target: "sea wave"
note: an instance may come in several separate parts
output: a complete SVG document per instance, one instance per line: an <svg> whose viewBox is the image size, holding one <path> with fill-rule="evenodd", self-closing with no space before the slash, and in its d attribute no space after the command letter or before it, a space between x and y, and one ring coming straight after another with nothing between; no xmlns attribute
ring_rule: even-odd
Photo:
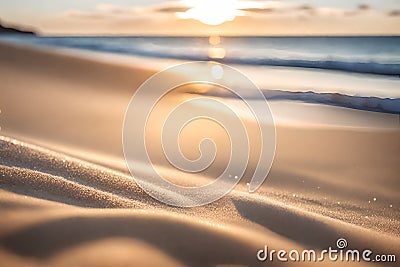
<svg viewBox="0 0 400 267"><path fill-rule="evenodd" d="M210 57L208 53L210 48L207 43L195 43L201 39L193 38L192 42L187 38L165 38L164 42L160 42L162 38L144 38L135 37L127 38L117 37L113 38L99 37L23 37L5 36L1 40L24 44L31 44L45 46L70 48L118 54L170 59L197 61L207 61L212 60L227 64L234 64L260 66L273 66L295 68L302 68L341 71L347 72L395 76L400 76L400 64L398 54L387 55L373 54L371 51L366 55L358 57L352 54L346 53L336 54L332 51L325 53L310 53L289 51L265 50L262 45L249 53L250 47L244 48L240 46L235 47L233 44L227 48L225 58L219 59ZM252 41L247 39L242 42L248 43Z"/></svg>
<svg viewBox="0 0 400 267"><path fill-rule="evenodd" d="M284 67L305 68L340 71L371 74L396 76L400 76L400 64L396 63L390 63L383 61L367 61L360 59L357 61L353 58L340 57L336 58L332 58L331 56L311 59L299 58L291 58L269 57L257 55L253 57L227 56L221 59L209 57L206 49L195 49L171 47L144 47L140 45L134 46L124 46L104 43L82 42L68 42L57 40L51 44L58 46L65 46L71 48L83 49L121 54L128 54L132 55L158 58L175 59L195 61L207 61L211 60L227 64L253 65L256 66L273 66Z"/></svg>
<svg viewBox="0 0 400 267"><path fill-rule="evenodd" d="M400 76L400 64L376 62L371 61L367 62L360 61L360 62L336 59L329 59L331 58L317 60L297 59L269 58L252 58L230 57L226 57L222 59L210 58L208 55L194 54L176 53L164 51L148 51L136 49L120 50L111 49L107 52L122 53L129 53L135 55L162 58L167 58L196 61L207 61L211 60L227 64L253 65L258 66L271 66L286 67L303 68L316 69L340 71L359 73L396 76Z"/></svg>
<svg viewBox="0 0 400 267"><path fill-rule="evenodd" d="M339 106L356 109L380 112L396 114L400 114L400 98L383 98L375 97L353 96L343 94L335 93L318 93L310 91L306 92L293 92L278 90L264 90L263 92L266 98L272 100L294 100L307 102L314 103L318 103Z"/></svg>
<svg viewBox="0 0 400 267"><path fill-rule="evenodd" d="M214 58L209 57L206 53L183 51L176 52L176 50L149 50L131 47L127 48L115 47L91 44L87 46L74 45L73 48L87 49L92 50L122 54L129 54L133 55L158 58L175 59L195 61L207 61L211 60L226 64L254 65L255 66L272 66L285 67L304 68L328 70L341 71L357 73L374 74L381 75L400 76L400 64L382 62L368 61L370 62L358 61L360 62L343 59L322 58L320 59L304 59L270 58L261 57L254 58L250 57L246 58L240 57L230 57L228 56L222 59Z"/></svg>
<svg viewBox="0 0 400 267"><path fill-rule="evenodd" d="M308 103L313 103L337 106L361 110L373 111L378 112L394 114L400 114L400 98L382 98L376 97L354 96L337 93L319 93L311 91L301 92L296 92L280 90L262 90L263 94L267 100L283 100L300 101ZM209 91L205 94L218 97L232 97L232 94L225 93L221 91Z"/></svg>
<svg viewBox="0 0 400 267"><path fill-rule="evenodd" d="M358 73L362 73L383 75L400 76L400 64L381 63L375 62L354 62L334 60L310 60L288 59L242 59L228 58L221 61L224 63L234 64L251 65L278 66L287 67L310 68L315 69L334 70Z"/></svg>
<svg viewBox="0 0 400 267"><path fill-rule="evenodd" d="M285 67L304 68L328 70L341 71L357 73L374 74L381 75L400 76L400 64L376 62L357 62L344 60L328 59L313 60L297 59L269 58L252 58L230 57L226 57L222 59L212 58L204 54L179 52L181 53L176 53L169 51L151 51L132 48L125 49L109 47L105 48L97 45L90 45L90 47L75 47L80 48L115 53L159 58L178 59L182 60L199 61L207 61L211 60L227 64L253 65L258 66L272 66Z"/></svg>

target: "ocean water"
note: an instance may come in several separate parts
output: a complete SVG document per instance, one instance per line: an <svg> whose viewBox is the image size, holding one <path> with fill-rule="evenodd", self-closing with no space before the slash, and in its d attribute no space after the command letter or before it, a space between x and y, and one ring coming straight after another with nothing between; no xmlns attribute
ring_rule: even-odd
<svg viewBox="0 0 400 267"><path fill-rule="evenodd" d="M220 37L211 39L207 37L53 37L45 37L14 35L2 35L0 40L25 45L47 46L142 57L150 59L167 60L200 61L211 60L235 66L250 76L264 91L265 96L270 99L286 99L310 102L314 102L382 112L400 113L400 36L394 37L238 37Z"/></svg>

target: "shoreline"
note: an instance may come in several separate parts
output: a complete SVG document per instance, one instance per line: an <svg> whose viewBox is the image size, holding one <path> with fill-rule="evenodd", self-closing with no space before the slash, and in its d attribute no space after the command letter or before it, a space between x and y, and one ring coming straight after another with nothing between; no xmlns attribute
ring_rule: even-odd
<svg viewBox="0 0 400 267"><path fill-rule="evenodd" d="M295 67L231 64L231 66L241 70L256 84L263 90L281 91L288 93L304 93L313 92L317 94L337 94L350 97L356 97L386 99L400 99L400 93L395 92L400 83L398 76L391 76L362 73L357 73L334 70L327 70L316 68L306 69L308 68ZM82 48L72 48L57 46L23 43L18 43L0 39L0 44L11 47L20 48L24 50L35 50L39 52L59 54L74 58L79 58L102 63L144 68L155 72L160 71L169 67L175 65L190 61L191 60L147 56L107 51L94 50L90 50ZM290 81L279 79L284 76L291 76ZM359 92L350 90L361 87L363 90ZM265 82L265 71L269 75L269 80ZM376 85L380 85L378 91ZM391 95L386 94L390 91ZM292 84L296 84L295 88Z"/></svg>
<svg viewBox="0 0 400 267"><path fill-rule="evenodd" d="M292 101L296 103L307 103L341 107L353 109L400 115L400 94L396 94L400 81L395 77L382 77L375 75L330 71L319 69L310 69L264 66L231 65L247 75L262 91L268 101ZM54 46L19 44L14 44L10 41L1 40L0 45L22 50L33 50L40 53L51 53L73 58L110 65L129 67L148 70L152 74L172 66L186 62L185 60L148 57L144 56L87 50L74 48L66 48ZM224 92L206 92L205 95L227 97ZM280 79L287 76L291 76L290 82ZM363 88L361 94L351 88ZM386 95L390 90L391 96ZM253 94L249 91L249 98Z"/></svg>

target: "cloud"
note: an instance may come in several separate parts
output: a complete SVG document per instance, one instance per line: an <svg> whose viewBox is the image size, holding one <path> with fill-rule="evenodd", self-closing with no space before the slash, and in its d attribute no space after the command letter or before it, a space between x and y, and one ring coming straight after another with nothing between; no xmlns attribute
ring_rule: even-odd
<svg viewBox="0 0 400 267"><path fill-rule="evenodd" d="M175 1L167 1L151 5L129 6L106 4L98 4L93 11L82 11L74 10L63 13L65 17L76 19L81 19L96 20L113 18L118 19L130 18L134 17L139 18L156 18L162 16L178 18L177 14L183 13L191 8L189 0L179 0ZM329 17L351 16L359 14L372 9L368 4L359 4L356 9L344 9L328 7L317 7L307 4L301 4L282 1L270 0L248 1L238 0L237 5L237 10L243 12L243 16L268 16L271 14L285 14L294 16L300 16L307 18L312 16ZM398 10L395 10L389 13L390 16L397 16Z"/></svg>
<svg viewBox="0 0 400 267"><path fill-rule="evenodd" d="M359 5L358 6L358 10L363 10L364 11L372 9L370 8L372 7L366 4L361 4Z"/></svg>
<svg viewBox="0 0 400 267"><path fill-rule="evenodd" d="M388 12L388 16L394 17L399 16L400 16L400 9L396 9L398 10L392 10Z"/></svg>
<svg viewBox="0 0 400 267"><path fill-rule="evenodd" d="M183 5L181 1L175 1L171 2L164 2L159 4L143 6L127 6L108 4L98 4L93 11L80 11L76 10L68 11L63 14L65 17L83 19L96 19L113 18L136 17L148 17L156 15L156 14L161 15L172 15L178 12L183 12L189 9L189 7Z"/></svg>
<svg viewBox="0 0 400 267"><path fill-rule="evenodd" d="M100 4L96 6L95 10L91 11L84 11L74 10L68 11L63 14L64 17L75 19L97 20L104 19L108 19L113 17L133 15L137 12L134 10L135 9L118 6L106 4Z"/></svg>
<svg viewBox="0 0 400 267"><path fill-rule="evenodd" d="M169 13L184 12L188 10L189 8L190 7L178 6L172 6L168 7L161 7L157 9L156 9L153 11L162 12Z"/></svg>
<svg viewBox="0 0 400 267"><path fill-rule="evenodd" d="M79 11L69 11L62 15L68 18L80 19L99 20L107 18L107 15L103 14L96 13L92 13Z"/></svg>
<svg viewBox="0 0 400 267"><path fill-rule="evenodd" d="M303 5L301 5L296 8L299 11L305 12L311 15L327 17L338 17L351 16L358 15L362 13L373 9L370 6L366 4L361 4L356 7L356 9L333 8L331 7L314 7L307 4Z"/></svg>
<svg viewBox="0 0 400 267"><path fill-rule="evenodd" d="M260 14L267 13L271 13L277 10L273 8L243 8L245 9L240 9L240 10L245 12L248 13L256 13Z"/></svg>
<svg viewBox="0 0 400 267"><path fill-rule="evenodd" d="M311 5L303 4L305 5L301 5L296 8L299 10L303 10L307 11L314 10L314 7L310 6Z"/></svg>
<svg viewBox="0 0 400 267"><path fill-rule="evenodd" d="M250 8L242 9L240 10L246 11L248 15L255 14L266 15L274 12L282 14L291 14L294 16L300 16L303 18L314 16L327 17L333 17L350 16L357 15L372 9L369 5L365 4L360 4L354 9L350 9L327 7L319 7L313 6L309 4L300 4L293 3L274 1L261 1L257 2L260 3L259 7Z"/></svg>

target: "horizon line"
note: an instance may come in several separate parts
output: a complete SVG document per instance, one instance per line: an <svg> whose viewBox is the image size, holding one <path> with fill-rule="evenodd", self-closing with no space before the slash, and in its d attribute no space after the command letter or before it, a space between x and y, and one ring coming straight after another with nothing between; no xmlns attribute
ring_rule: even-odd
<svg viewBox="0 0 400 267"><path fill-rule="evenodd" d="M299 35L301 34L285 35L281 35L277 34L271 35L244 35L222 34L219 35L214 33L206 35L207 34L191 35L180 35L172 34L174 35L160 34L49 34L37 33L36 36L41 37L144 37L151 38L149 37L157 38L166 37L189 38L193 38L198 37L196 38L215 36L234 38L246 38L269 37L311 37L309 38L318 37L325 37L323 38L330 37L400 37L400 34L353 34L355 35L349 34L331 34L327 35L317 34L318 35L309 34Z"/></svg>

